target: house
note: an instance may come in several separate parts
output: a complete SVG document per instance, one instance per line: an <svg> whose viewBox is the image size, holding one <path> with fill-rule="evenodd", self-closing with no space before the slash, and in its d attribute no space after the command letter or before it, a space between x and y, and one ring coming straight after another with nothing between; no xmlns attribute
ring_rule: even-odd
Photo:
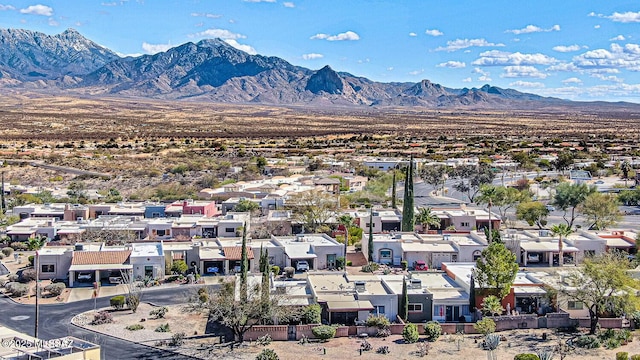
<svg viewBox="0 0 640 360"><path fill-rule="evenodd" d="M433 317L433 296L424 288L420 279L416 278L417 279L407 279L408 314L407 322L418 323L431 321ZM402 299L403 278L405 280L405 275L381 275L382 283L397 299L399 304Z"/></svg>
<svg viewBox="0 0 640 360"><path fill-rule="evenodd" d="M364 176L352 175L348 175L342 177L345 183L345 187L349 189L347 190L350 192L362 191L365 187L368 182L368 178Z"/></svg>
<svg viewBox="0 0 640 360"><path fill-rule="evenodd" d="M0 349L0 359L45 359L68 360L97 360L101 359L101 346L88 341L69 336L43 341L24 333L19 332L0 325L0 338L4 340ZM39 346L25 346L28 344L39 344Z"/></svg>
<svg viewBox="0 0 640 360"><path fill-rule="evenodd" d="M64 246L45 246L37 251L37 256L36 265L40 267L39 279L65 279L67 278L73 255L73 248Z"/></svg>
<svg viewBox="0 0 640 360"><path fill-rule="evenodd" d="M370 211L346 211L345 214L350 215L358 226L363 229L363 232L368 233L369 231L369 226L370 218L372 218L372 229L374 233L381 233L386 232L399 231L401 227L402 215L398 210L390 209L374 209L370 215Z"/></svg>
<svg viewBox="0 0 640 360"><path fill-rule="evenodd" d="M298 261L303 260L307 261L310 269L317 270L332 269L336 267L336 263L337 257L344 256L345 250L344 245L325 234L299 234L295 236L272 236L271 238L274 243L284 249L285 259L285 266L289 266L296 267Z"/></svg>
<svg viewBox="0 0 640 360"><path fill-rule="evenodd" d="M166 217L165 209L166 207L165 205L157 204L146 204L144 210L144 218L162 218Z"/></svg>
<svg viewBox="0 0 640 360"><path fill-rule="evenodd" d="M133 267L130 261L131 250L123 248L108 248L101 245L98 251L90 250L84 250L83 244L77 244L73 254L68 277L69 283L69 287L74 287L74 284L83 283L90 284L95 282L108 280L112 275L119 276L122 271L131 273Z"/></svg>
<svg viewBox="0 0 640 360"><path fill-rule="evenodd" d="M367 282L363 281L357 281L350 282L347 277L340 274L310 274L307 279L315 302L321 306L322 310L321 316L323 323L351 325L364 322L376 309L370 300L362 298L360 294L365 296L377 289L382 297L386 291L384 288L369 284L369 290L367 290ZM384 311L385 313L390 305L386 299L380 304L383 308L378 308L377 312ZM396 298L395 294L386 294L390 302L392 298Z"/></svg>
<svg viewBox="0 0 640 360"><path fill-rule="evenodd" d="M82 221L89 218L89 207L84 205L76 204L70 205L65 203L64 214L64 219L62 220L69 221Z"/></svg>
<svg viewBox="0 0 640 360"><path fill-rule="evenodd" d="M13 214L19 216L20 219L33 218L50 218L58 220L63 220L65 212L65 204L61 204L55 203L37 204L31 203L33 204L29 204L21 206L17 206L12 209Z"/></svg>
<svg viewBox="0 0 640 360"><path fill-rule="evenodd" d="M242 256L242 239L238 239L221 241L217 239L214 241L202 241L195 244L194 249L196 253L199 268L202 275L212 275L233 274L240 271ZM248 271L253 272L257 271L257 267L256 258L252 244L247 244L247 255L249 268Z"/></svg>
<svg viewBox="0 0 640 360"><path fill-rule="evenodd" d="M166 265L162 241L152 243L135 243L131 244L131 251L129 261L132 267L133 279L143 279L147 278L156 279L162 279L165 275L165 263Z"/></svg>
<svg viewBox="0 0 640 360"><path fill-rule="evenodd" d="M21 222L8 226L7 225L6 234L10 238L12 242L26 241L30 238L39 236L50 239L54 238L56 234L56 218L24 218Z"/></svg>
<svg viewBox="0 0 640 360"><path fill-rule="evenodd" d="M186 200L182 201L177 201L165 207L165 213L167 217L179 217L183 215L202 215L206 217L212 217L217 215L218 213L215 201L203 201Z"/></svg>

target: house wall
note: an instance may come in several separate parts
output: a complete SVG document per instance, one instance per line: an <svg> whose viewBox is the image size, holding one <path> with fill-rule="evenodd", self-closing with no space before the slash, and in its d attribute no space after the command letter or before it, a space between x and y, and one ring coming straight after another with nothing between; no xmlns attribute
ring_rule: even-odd
<svg viewBox="0 0 640 360"><path fill-rule="evenodd" d="M101 212L102 216L108 214L111 210L111 205L89 205L89 218L92 219L96 219L99 215L95 212Z"/></svg>
<svg viewBox="0 0 640 360"><path fill-rule="evenodd" d="M340 245L332 246L331 247L327 246L319 246L317 247L312 245L313 252L317 255L317 258L313 260L316 262L316 270L322 270L327 269L327 255L333 254L337 257L344 256L344 247Z"/></svg>
<svg viewBox="0 0 640 360"><path fill-rule="evenodd" d="M147 218L151 218L158 217L162 218L166 217L165 211L165 207L163 206L157 205L159 206L146 206L144 212L144 217ZM153 215L157 214L157 216Z"/></svg>
<svg viewBox="0 0 640 360"><path fill-rule="evenodd" d="M68 275L69 269L71 265L73 251L70 250L60 255L39 255L39 265L41 270L43 265L54 265L54 273L45 273L41 271L39 275L40 279L65 279Z"/></svg>
<svg viewBox="0 0 640 360"><path fill-rule="evenodd" d="M401 243L396 241L388 242L374 241L373 261L380 263L379 253L381 249L391 249L393 253L392 254L391 262L395 256L403 257L403 253ZM363 254L368 255L368 234L363 234L363 238L362 242L363 248Z"/></svg>
<svg viewBox="0 0 640 360"><path fill-rule="evenodd" d="M453 246L458 248L458 262L474 262L474 252L478 251L482 252L486 246L482 245L465 245L459 246L455 245Z"/></svg>
<svg viewBox="0 0 640 360"><path fill-rule="evenodd" d="M601 254L605 253L606 249L606 240L602 239L603 240L587 239L577 239L572 241L574 246L579 249L577 256L576 262L579 263L583 262L585 255L585 251L593 251L597 254Z"/></svg>
<svg viewBox="0 0 640 360"><path fill-rule="evenodd" d="M397 316L398 306L398 296L395 294L358 294L358 300L369 300L373 306L385 306L385 315L391 322L395 321Z"/></svg>
<svg viewBox="0 0 640 360"><path fill-rule="evenodd" d="M451 224L455 226L456 231L469 231L473 230L476 226L476 220L475 216L471 215L455 216L450 219Z"/></svg>
<svg viewBox="0 0 640 360"><path fill-rule="evenodd" d="M145 277L145 266L153 266L153 278L164 278L165 274L165 260L164 256L134 256L130 257L130 262L133 267L133 275L134 279L143 278Z"/></svg>
<svg viewBox="0 0 640 360"><path fill-rule="evenodd" d="M238 228L243 226L243 222L240 220L221 220L218 225L218 237L237 237L236 232ZM231 231L227 231L227 229L232 229ZM247 228L247 233L249 230Z"/></svg>
<svg viewBox="0 0 640 360"><path fill-rule="evenodd" d="M414 323L419 323L433 320L432 319L432 312L433 306L432 295L423 293L421 294L413 294L409 293L408 295L409 303L418 303L422 304L423 312L409 312L407 321ZM398 301L401 301L401 293L398 297Z"/></svg>

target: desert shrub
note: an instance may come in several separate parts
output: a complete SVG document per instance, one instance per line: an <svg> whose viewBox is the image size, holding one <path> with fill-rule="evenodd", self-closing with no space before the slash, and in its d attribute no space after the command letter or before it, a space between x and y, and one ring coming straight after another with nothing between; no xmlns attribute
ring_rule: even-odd
<svg viewBox="0 0 640 360"><path fill-rule="evenodd" d="M198 298L201 303L207 303L209 300L209 294L206 288L204 287L200 288L199 287L197 294L198 294Z"/></svg>
<svg viewBox="0 0 640 360"><path fill-rule="evenodd" d="M279 358L276 352L272 349L263 349L261 353L260 353L256 356L256 360L279 360Z"/></svg>
<svg viewBox="0 0 640 360"><path fill-rule="evenodd" d="M19 280L19 276L16 274L12 274L8 275L7 279L11 282L17 282Z"/></svg>
<svg viewBox="0 0 640 360"><path fill-rule="evenodd" d="M418 330L416 325L411 323L407 323L404 327L402 332L403 340L407 343L414 343L418 341L419 337L419 335Z"/></svg>
<svg viewBox="0 0 640 360"><path fill-rule="evenodd" d="M126 327L125 329L131 331L135 331L139 330L144 329L144 326L139 324L134 324Z"/></svg>
<svg viewBox="0 0 640 360"><path fill-rule="evenodd" d="M334 337L336 333L336 328L332 326L326 325L323 325L312 328L312 332L315 337L324 341L325 341Z"/></svg>
<svg viewBox="0 0 640 360"><path fill-rule="evenodd" d="M388 346L382 346L376 349L376 353L381 354L385 354L385 355L390 353L390 350Z"/></svg>
<svg viewBox="0 0 640 360"><path fill-rule="evenodd" d="M640 360L640 354L634 354L636 355L632 355L630 358L630 360Z"/></svg>
<svg viewBox="0 0 640 360"><path fill-rule="evenodd" d="M29 269L23 270L20 276L20 282L26 283L31 281L35 281L36 279L36 270L31 268Z"/></svg>
<svg viewBox="0 0 640 360"><path fill-rule="evenodd" d="M442 329L439 323L434 321L427 322L424 327L426 337L427 335L427 340L431 342L436 341L442 333Z"/></svg>
<svg viewBox="0 0 640 360"><path fill-rule="evenodd" d="M155 330L155 332L170 332L170 327L168 323L164 324L162 324L158 326Z"/></svg>
<svg viewBox="0 0 640 360"><path fill-rule="evenodd" d="M272 271L275 276L281 275L280 274L280 267L276 265L272 265L270 270Z"/></svg>
<svg viewBox="0 0 640 360"><path fill-rule="evenodd" d="M110 306L117 310L122 309L123 309L126 301L124 295L120 295L110 298Z"/></svg>
<svg viewBox="0 0 640 360"><path fill-rule="evenodd" d="M369 316L366 321L366 325L372 327L376 327L380 329L383 329L389 326L390 326L390 321L383 315L369 315Z"/></svg>
<svg viewBox="0 0 640 360"><path fill-rule="evenodd" d="M17 297L25 296L29 293L30 289L29 285L20 283L18 282L10 282L6 284L5 283L5 288L10 292L12 296Z"/></svg>
<svg viewBox="0 0 640 360"><path fill-rule="evenodd" d="M295 273L295 268L291 267L285 267L284 270L285 274L287 278L293 278L293 277Z"/></svg>
<svg viewBox="0 0 640 360"><path fill-rule="evenodd" d="M10 247L14 249L16 251L24 251L28 249L28 247L26 243L22 242L12 242L10 245Z"/></svg>
<svg viewBox="0 0 640 360"><path fill-rule="evenodd" d="M320 305L316 304L311 304L313 305L309 305L305 308L304 315L304 320L306 324L320 324L321 322L321 310L322 312Z"/></svg>
<svg viewBox="0 0 640 360"><path fill-rule="evenodd" d="M626 329L619 329L615 335L622 343L624 345L628 343L633 341L633 334L630 330Z"/></svg>
<svg viewBox="0 0 640 360"><path fill-rule="evenodd" d="M256 341L257 344L261 346L265 346L269 345L272 341L272 339L270 335L268 334L263 335L265 336L258 337L258 338Z"/></svg>
<svg viewBox="0 0 640 360"><path fill-rule="evenodd" d="M621 346L622 345L622 341L619 339L615 337L611 338L610 338L604 341L605 348L610 350L612 349L615 349Z"/></svg>
<svg viewBox="0 0 640 360"><path fill-rule="evenodd" d="M62 294L66 287L67 286L63 283L53 283L48 285L43 288L53 296L58 296Z"/></svg>
<svg viewBox="0 0 640 360"><path fill-rule="evenodd" d="M352 266L352 261L351 260L347 260L346 266Z"/></svg>
<svg viewBox="0 0 640 360"><path fill-rule="evenodd" d="M640 328L640 311L636 311L631 314L631 318L634 323L634 327L637 329Z"/></svg>
<svg viewBox="0 0 640 360"><path fill-rule="evenodd" d="M154 317L155 319L159 319L164 318L167 312L168 312L168 308L163 306L163 307L158 308L151 311L150 311L149 315Z"/></svg>
<svg viewBox="0 0 640 360"><path fill-rule="evenodd" d="M354 245L356 253L357 252L363 251L362 250L362 243L360 242L356 242Z"/></svg>
<svg viewBox="0 0 640 360"><path fill-rule="evenodd" d="M368 272L373 273L373 272L378 270L379 268L379 264L374 262L370 262L367 264L362 266L361 269L362 272Z"/></svg>
<svg viewBox="0 0 640 360"><path fill-rule="evenodd" d="M490 318L483 318L483 319L476 322L473 326L475 330L484 335L495 332L496 328L496 325L494 320Z"/></svg>
<svg viewBox="0 0 640 360"><path fill-rule="evenodd" d="M12 255L14 251L13 248L9 247L7 247L2 249L2 254L7 257L8 257Z"/></svg>
<svg viewBox="0 0 640 360"><path fill-rule="evenodd" d="M376 333L376 337L387 337L391 336L391 330L388 328L381 328L383 329L378 329Z"/></svg>
<svg viewBox="0 0 640 360"><path fill-rule="evenodd" d="M538 355L531 353L523 353L515 355L514 360L539 360L539 359Z"/></svg>
<svg viewBox="0 0 640 360"><path fill-rule="evenodd" d="M417 344L417 348L416 355L419 357L423 357L427 355L428 355L430 348L431 347L429 343L422 342Z"/></svg>
<svg viewBox="0 0 640 360"><path fill-rule="evenodd" d="M131 293L133 294L129 294L126 298L126 303L133 313L135 313L140 303L140 294L138 293Z"/></svg>
<svg viewBox="0 0 640 360"><path fill-rule="evenodd" d="M178 347L183 345L185 340L186 334L183 332L178 332L180 333L173 334L168 344L169 346L174 347Z"/></svg>
<svg viewBox="0 0 640 360"><path fill-rule="evenodd" d="M365 339L366 340L362 340L360 347L361 350L362 348L362 351L369 351L373 348L371 344Z"/></svg>
<svg viewBox="0 0 640 360"><path fill-rule="evenodd" d="M113 323L113 319L111 314L109 312L105 311L101 311L95 314L94 313L94 318L90 324L93 325L99 325L104 324Z"/></svg>
<svg viewBox="0 0 640 360"><path fill-rule="evenodd" d="M34 261L35 257L32 255L30 256L28 256L28 261L30 266L34 266Z"/></svg>
<svg viewBox="0 0 640 360"><path fill-rule="evenodd" d="M186 264L184 260L175 260L172 265L170 270L174 273L179 274L185 274L188 269L188 265Z"/></svg>
<svg viewBox="0 0 640 360"><path fill-rule="evenodd" d="M582 348L591 349L600 348L601 344L600 340L595 336L591 335L585 335L578 337L574 342L574 344L578 347Z"/></svg>
<svg viewBox="0 0 640 360"><path fill-rule="evenodd" d="M629 360L629 357L628 352L617 352L616 355L616 360Z"/></svg>
<svg viewBox="0 0 640 360"><path fill-rule="evenodd" d="M402 263L401 264L402 270L406 270L408 267L408 261L404 260L400 262Z"/></svg>

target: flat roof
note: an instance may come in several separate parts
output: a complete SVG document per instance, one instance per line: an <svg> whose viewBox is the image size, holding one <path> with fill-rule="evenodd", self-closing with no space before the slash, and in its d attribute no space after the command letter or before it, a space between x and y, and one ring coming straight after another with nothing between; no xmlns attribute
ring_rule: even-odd
<svg viewBox="0 0 640 360"><path fill-rule="evenodd" d="M134 267L129 264L90 264L88 265L71 265L68 271L85 271L106 270L118 270L131 269Z"/></svg>
<svg viewBox="0 0 640 360"><path fill-rule="evenodd" d="M370 301L366 300L347 300L343 301L327 301L327 307L329 312L343 312L352 311L373 310L374 308Z"/></svg>
<svg viewBox="0 0 640 360"><path fill-rule="evenodd" d="M557 242L551 242L543 241L539 242L533 241L522 241L520 245L521 248L528 252L558 252L559 250ZM565 244L563 248L563 252L578 252L579 250L578 248L571 246Z"/></svg>
<svg viewBox="0 0 640 360"><path fill-rule="evenodd" d="M132 251L131 256L134 257L159 256L164 256L161 243L132 243Z"/></svg>
<svg viewBox="0 0 640 360"><path fill-rule="evenodd" d="M419 243L413 242L409 243L403 242L401 245L403 251L406 252L456 252L455 248L447 242L437 242Z"/></svg>
<svg viewBox="0 0 640 360"><path fill-rule="evenodd" d="M634 245L623 239L619 238L606 238L606 243L608 247L614 247L629 248L634 247Z"/></svg>

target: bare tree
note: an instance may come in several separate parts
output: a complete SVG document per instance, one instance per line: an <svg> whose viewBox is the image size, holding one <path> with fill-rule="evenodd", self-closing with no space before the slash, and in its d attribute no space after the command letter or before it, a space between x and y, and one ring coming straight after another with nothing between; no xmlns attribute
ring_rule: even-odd
<svg viewBox="0 0 640 360"><path fill-rule="evenodd" d="M127 294L127 304L134 314L136 312L141 300L142 296L142 292L140 287L136 284L130 271L121 270L121 275L123 282L126 286Z"/></svg>

